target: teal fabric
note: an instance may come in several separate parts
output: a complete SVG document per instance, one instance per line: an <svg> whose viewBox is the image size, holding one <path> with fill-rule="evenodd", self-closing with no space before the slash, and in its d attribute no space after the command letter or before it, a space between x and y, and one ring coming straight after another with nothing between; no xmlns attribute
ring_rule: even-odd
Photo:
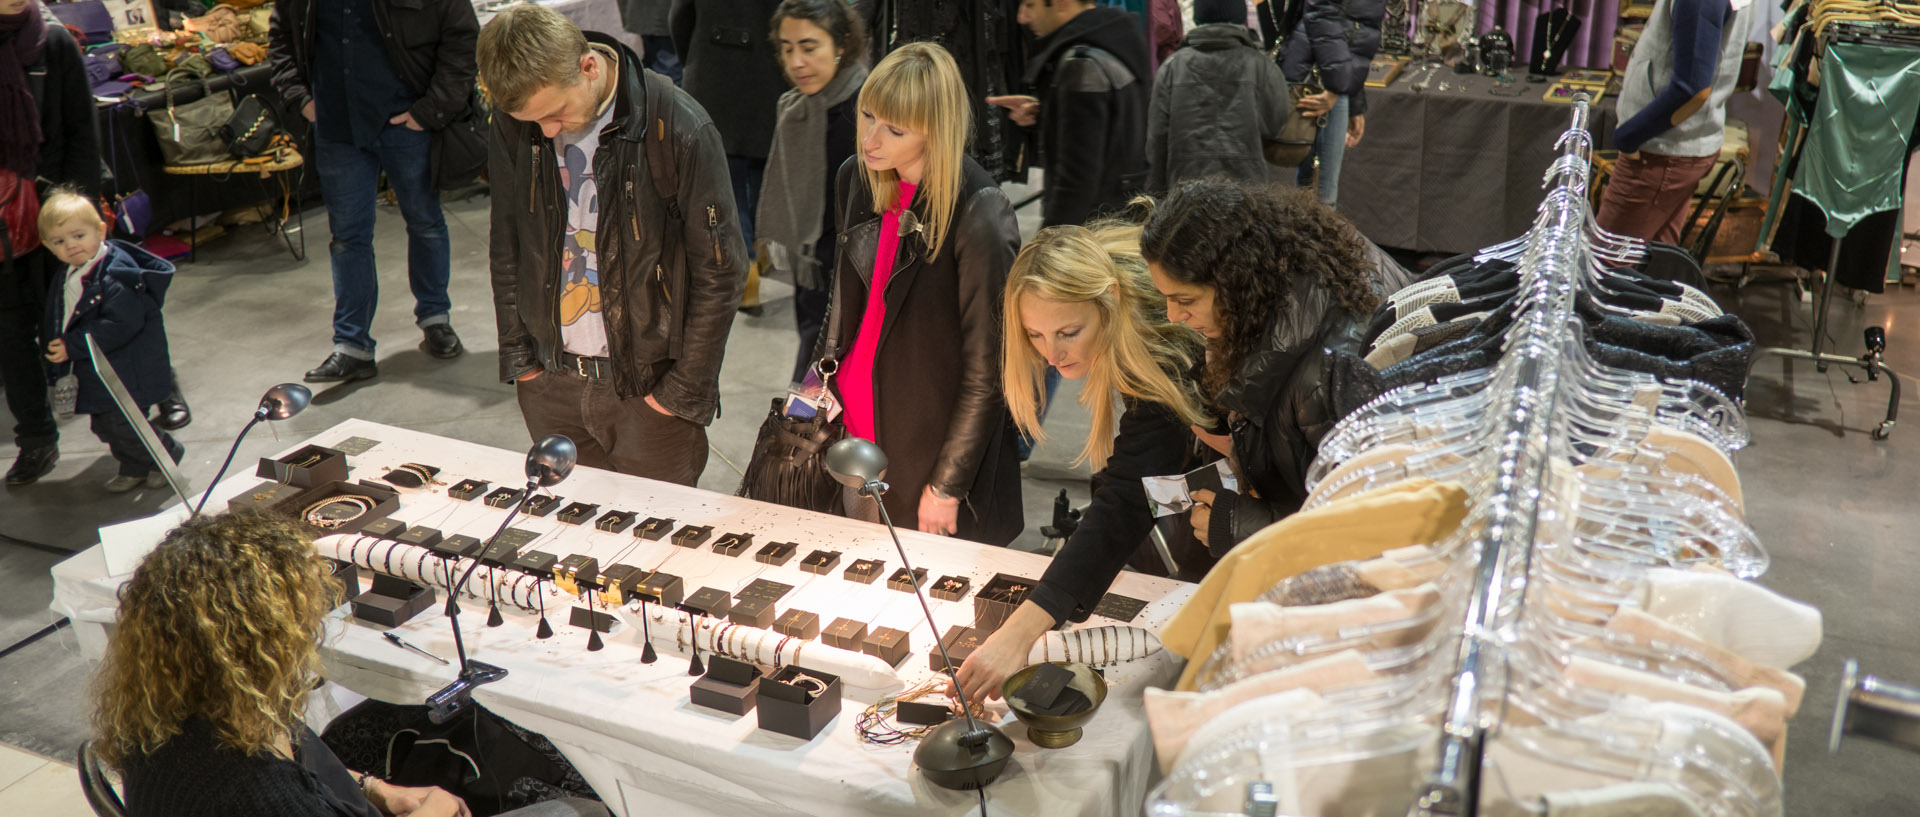
<svg viewBox="0 0 1920 817"><path fill-rule="evenodd" d="M1872 213L1902 207L1902 172L1908 157L1908 138L1920 113L1920 49L1877 44L1829 42L1821 63L1821 93L1810 123L1795 192L1809 199L1827 215L1827 233L1839 239L1861 220Z"/></svg>

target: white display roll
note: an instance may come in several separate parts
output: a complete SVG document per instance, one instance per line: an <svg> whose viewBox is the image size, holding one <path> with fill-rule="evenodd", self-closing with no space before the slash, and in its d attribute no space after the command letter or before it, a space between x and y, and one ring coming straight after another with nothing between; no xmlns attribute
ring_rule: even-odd
<svg viewBox="0 0 1920 817"><path fill-rule="evenodd" d="M1105 667L1158 654L1164 649L1158 637L1145 629L1128 626L1111 625L1099 627L1047 632L1034 646L1027 657L1030 662L1065 661L1087 664L1096 667Z"/></svg>

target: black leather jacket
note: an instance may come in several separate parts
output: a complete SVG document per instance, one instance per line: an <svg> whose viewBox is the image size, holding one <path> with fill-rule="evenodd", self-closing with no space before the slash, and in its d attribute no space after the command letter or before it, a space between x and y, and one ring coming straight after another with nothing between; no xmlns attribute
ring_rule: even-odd
<svg viewBox="0 0 1920 817"><path fill-rule="evenodd" d="M634 52L604 35L588 33L589 43L613 48L622 58L610 135L603 135L594 162L600 197L598 244L601 295L617 394L623 397L651 395L673 415L702 424L710 423L719 410L718 376L734 314L744 285L747 264L721 139L702 108L681 90L673 90L674 109L669 118L649 111L641 65ZM506 382L536 368L559 368L561 257L565 228L564 192L552 143L538 125L495 114L489 148L489 177L492 188L490 263L499 336L500 376ZM677 205L685 217L678 234L670 233L667 207L656 191L645 140L664 138L672 142L678 177ZM670 133L662 135L653 124L668 118Z"/></svg>
<svg viewBox="0 0 1920 817"><path fill-rule="evenodd" d="M479 28L472 4L466 0L377 0L373 4L377 24L385 39L385 49L400 81L416 92L417 100L409 112L417 123L429 131L441 130L468 107L477 72L475 49ZM312 98L307 75L314 55L315 20L313 14L316 0L274 0L269 35L273 84L295 117Z"/></svg>
<svg viewBox="0 0 1920 817"><path fill-rule="evenodd" d="M1307 81L1313 68L1319 68L1322 83L1326 89L1349 97L1349 115L1363 115L1367 110L1365 87L1371 61L1380 48L1386 0L1303 0L1306 5L1301 23L1294 27L1283 49L1281 62L1287 81L1295 83Z"/></svg>
<svg viewBox="0 0 1920 817"><path fill-rule="evenodd" d="M896 524L913 525L923 487L931 483L947 495L961 497L958 537L1002 546L1016 537L1024 525L1014 426L1000 393L1000 296L1019 243L1019 232L1008 197L977 162L967 157L951 227L938 254L929 258L921 234L902 237L884 296L887 300L886 317L874 359L876 441L889 456L887 509ZM882 220L873 211L873 198L856 156L841 165L836 187L841 228L836 266L838 344L834 356L844 358L856 341L870 291ZM925 218L924 201L917 198L912 211Z"/></svg>
<svg viewBox="0 0 1920 817"><path fill-rule="evenodd" d="M1340 418L1334 410L1327 386L1327 359L1332 352L1361 350L1369 315L1349 313L1333 301L1331 293L1316 280L1294 289L1292 310L1274 322L1267 349L1249 356L1213 402L1216 410L1230 413L1229 431L1242 482L1240 495L1216 501L1209 525L1209 548L1217 555L1266 526L1298 510L1306 498L1305 473L1317 453L1318 443ZM1374 263L1373 290L1383 297L1411 283L1413 277L1382 250L1369 244ZM1256 498L1245 492L1249 486L1260 495Z"/></svg>

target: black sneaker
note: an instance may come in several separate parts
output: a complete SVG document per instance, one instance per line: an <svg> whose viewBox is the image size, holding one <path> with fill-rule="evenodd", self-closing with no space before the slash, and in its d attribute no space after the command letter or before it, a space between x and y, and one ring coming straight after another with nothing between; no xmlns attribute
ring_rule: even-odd
<svg viewBox="0 0 1920 817"><path fill-rule="evenodd" d="M6 485L26 485L34 482L51 472L59 457L57 446L49 445L22 450L5 476Z"/></svg>
<svg viewBox="0 0 1920 817"><path fill-rule="evenodd" d="M437 324L424 327L425 338L420 347L434 358L449 359L459 356L464 350L462 343L450 324Z"/></svg>
<svg viewBox="0 0 1920 817"><path fill-rule="evenodd" d="M321 383L351 381L372 378L378 374L376 361L364 360L335 351L318 367L307 372L304 377L305 381L311 383Z"/></svg>

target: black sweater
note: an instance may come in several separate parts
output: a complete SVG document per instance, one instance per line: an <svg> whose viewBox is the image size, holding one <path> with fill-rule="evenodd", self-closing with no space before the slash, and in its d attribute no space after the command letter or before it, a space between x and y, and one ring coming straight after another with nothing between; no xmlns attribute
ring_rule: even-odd
<svg viewBox="0 0 1920 817"><path fill-rule="evenodd" d="M82 54L68 31L63 26L49 25L42 59L46 72L37 101L42 113L42 141L35 175L44 182L41 193L56 185L72 185L89 195L99 194L101 185L101 151L96 129L94 101Z"/></svg>
<svg viewBox="0 0 1920 817"><path fill-rule="evenodd" d="M196 717L183 722L181 732L152 754L126 758L123 771L123 786L128 817L253 817L260 814L281 817L379 817L379 813L360 791L349 771L323 742L303 725L295 737L297 762L271 756L246 755L220 743L209 721Z"/></svg>
<svg viewBox="0 0 1920 817"><path fill-rule="evenodd" d="M1113 451L1104 468L1093 476L1093 497L1077 529L1054 558L1029 598L1054 618L1055 623L1086 620L1130 558L1151 532L1154 521L1141 477L1184 474L1192 451L1192 431L1171 409L1159 403L1128 401L1121 417Z"/></svg>

